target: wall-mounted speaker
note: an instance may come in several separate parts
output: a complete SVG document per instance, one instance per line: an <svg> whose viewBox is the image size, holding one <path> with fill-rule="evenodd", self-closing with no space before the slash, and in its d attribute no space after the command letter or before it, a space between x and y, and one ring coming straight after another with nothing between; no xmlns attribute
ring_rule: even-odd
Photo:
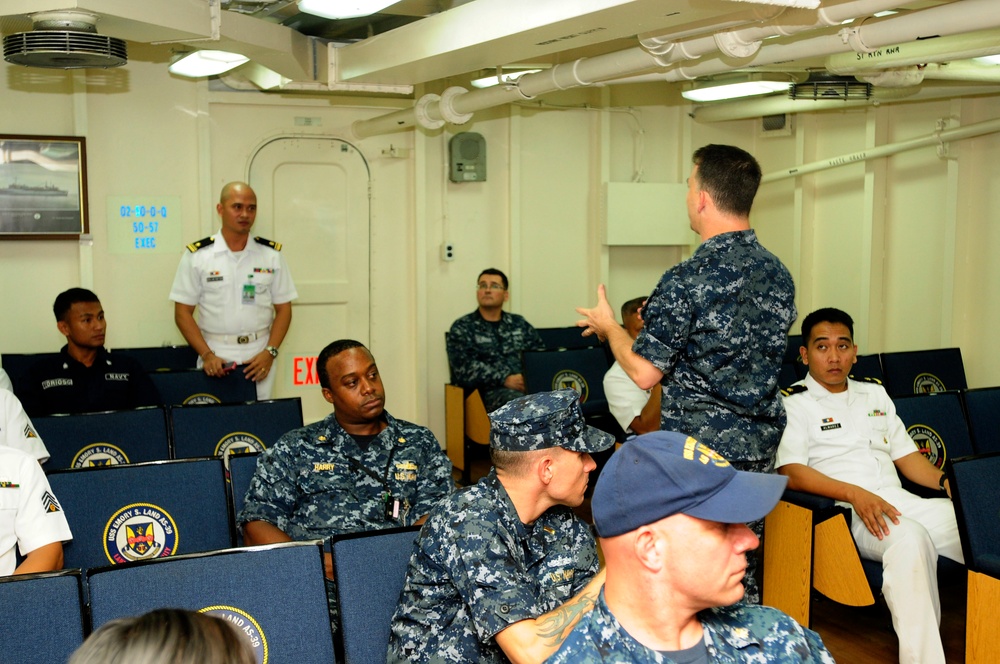
<svg viewBox="0 0 1000 664"><path fill-rule="evenodd" d="M486 180L486 143L484 138L481 134L472 132L462 132L452 137L449 143L450 163L450 181L455 182L480 182Z"/></svg>
<svg viewBox="0 0 1000 664"><path fill-rule="evenodd" d="M785 136L792 136L794 130L792 114L775 114L773 115L762 116L759 128L758 135L762 137Z"/></svg>

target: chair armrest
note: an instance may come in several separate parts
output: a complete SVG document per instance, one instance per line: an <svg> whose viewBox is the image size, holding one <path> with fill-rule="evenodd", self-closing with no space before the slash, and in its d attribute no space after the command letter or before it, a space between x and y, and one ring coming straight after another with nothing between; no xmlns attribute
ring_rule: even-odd
<svg viewBox="0 0 1000 664"><path fill-rule="evenodd" d="M811 510L813 514L813 521L814 525L825 521L839 514L843 514L848 527L851 525L853 513L849 508L837 505L834 499L816 494L794 490L786 489L782 497L783 501Z"/></svg>
<svg viewBox="0 0 1000 664"><path fill-rule="evenodd" d="M1000 555L992 554L984 554L976 561L979 572L986 574L995 578L1000 579Z"/></svg>
<svg viewBox="0 0 1000 664"><path fill-rule="evenodd" d="M835 507L835 502L833 499L815 494L788 489L786 489L781 499L793 504L810 509L814 511L826 510Z"/></svg>

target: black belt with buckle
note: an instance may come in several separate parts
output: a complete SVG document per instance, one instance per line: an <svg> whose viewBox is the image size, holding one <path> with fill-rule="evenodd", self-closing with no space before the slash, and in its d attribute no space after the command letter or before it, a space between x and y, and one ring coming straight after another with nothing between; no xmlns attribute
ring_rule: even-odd
<svg viewBox="0 0 1000 664"><path fill-rule="evenodd" d="M251 341L251 337L248 335L242 335L237 337L237 343L241 345L249 343Z"/></svg>

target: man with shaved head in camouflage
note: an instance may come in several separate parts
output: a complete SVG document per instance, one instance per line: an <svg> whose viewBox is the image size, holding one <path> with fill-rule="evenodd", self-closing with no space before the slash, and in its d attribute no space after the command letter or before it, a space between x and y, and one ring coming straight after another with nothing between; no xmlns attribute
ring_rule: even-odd
<svg viewBox="0 0 1000 664"><path fill-rule="evenodd" d="M580 616L592 607L602 581L592 529L571 510L583 502L590 472L596 467L590 454L609 448L614 438L585 424L577 394L573 389L530 395L513 400L492 413L490 452L494 467L479 483L449 496L433 510L421 532L409 565L406 581L392 624L388 662L471 662L542 661L556 650Z"/></svg>

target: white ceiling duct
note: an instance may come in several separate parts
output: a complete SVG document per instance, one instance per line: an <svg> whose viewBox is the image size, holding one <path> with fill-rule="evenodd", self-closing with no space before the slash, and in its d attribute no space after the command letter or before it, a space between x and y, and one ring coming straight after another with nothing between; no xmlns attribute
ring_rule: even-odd
<svg viewBox="0 0 1000 664"><path fill-rule="evenodd" d="M763 8L715 0L494 0L477 0L354 44L330 49L331 81L360 83L377 82L385 84L418 83L516 62L535 61L545 56L572 48L586 47L616 39L629 39L638 34L667 30L679 24L736 20L743 24L779 13L781 8Z"/></svg>

